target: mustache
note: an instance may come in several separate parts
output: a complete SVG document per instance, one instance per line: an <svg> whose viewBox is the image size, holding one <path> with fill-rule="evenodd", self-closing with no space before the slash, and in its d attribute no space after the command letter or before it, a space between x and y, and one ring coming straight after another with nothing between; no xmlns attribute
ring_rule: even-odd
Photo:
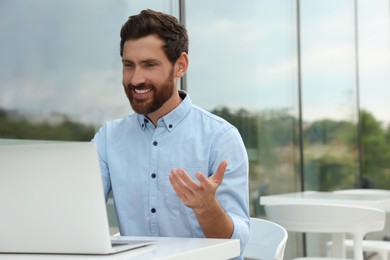
<svg viewBox="0 0 390 260"><path fill-rule="evenodd" d="M139 89L154 88L154 86L152 84L144 83L136 85L130 84L130 83L126 85L126 84L123 83L123 86L128 89L130 90L131 89Z"/></svg>

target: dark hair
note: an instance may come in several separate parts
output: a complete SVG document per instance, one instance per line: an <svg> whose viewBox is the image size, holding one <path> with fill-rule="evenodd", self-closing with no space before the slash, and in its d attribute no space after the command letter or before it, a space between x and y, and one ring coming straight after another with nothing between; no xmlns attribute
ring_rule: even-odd
<svg viewBox="0 0 390 260"><path fill-rule="evenodd" d="M188 53L188 37L186 28L173 16L148 9L142 11L137 15L130 16L127 21L122 27L120 33L121 40L120 45L120 55L123 56L123 47L126 40L133 39L137 39L154 34L160 37L166 43L163 47L168 58L174 64L183 52Z"/></svg>

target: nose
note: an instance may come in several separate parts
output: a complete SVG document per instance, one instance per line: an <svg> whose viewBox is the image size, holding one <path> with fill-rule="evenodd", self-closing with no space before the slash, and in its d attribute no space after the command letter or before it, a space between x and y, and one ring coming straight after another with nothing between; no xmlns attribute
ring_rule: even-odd
<svg viewBox="0 0 390 260"><path fill-rule="evenodd" d="M146 79L145 78L144 72L138 67L139 68L135 68L133 73L130 79L130 81L131 85L136 86L138 86L145 83Z"/></svg>

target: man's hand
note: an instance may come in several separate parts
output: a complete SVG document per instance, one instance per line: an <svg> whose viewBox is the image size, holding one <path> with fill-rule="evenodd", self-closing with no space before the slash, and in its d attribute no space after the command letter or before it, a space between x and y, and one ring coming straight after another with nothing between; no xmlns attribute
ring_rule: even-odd
<svg viewBox="0 0 390 260"><path fill-rule="evenodd" d="M202 172L197 172L195 175L199 182L200 183L195 182L183 169L172 169L169 177L171 184L177 195L184 204L193 210L199 222L206 237L223 238L230 238L233 232L233 223L231 219L218 202L215 196L217 190L223 180L227 165L227 161L222 161L215 174L208 178Z"/></svg>
<svg viewBox="0 0 390 260"><path fill-rule="evenodd" d="M201 212L206 211L209 207L213 205L215 199L215 195L216 191L222 182L223 180L227 165L227 161L223 161L219 166L215 174L208 178L201 172L197 172L195 176L199 180L199 184L192 180L190 176L182 169L172 169L169 177L173 188L178 196L185 205L191 208L195 211Z"/></svg>

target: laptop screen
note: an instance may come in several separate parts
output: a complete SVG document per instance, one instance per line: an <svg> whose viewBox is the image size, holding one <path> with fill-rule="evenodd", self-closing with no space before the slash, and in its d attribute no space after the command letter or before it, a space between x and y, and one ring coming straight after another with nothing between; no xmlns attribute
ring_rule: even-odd
<svg viewBox="0 0 390 260"><path fill-rule="evenodd" d="M109 229L106 208L101 180L98 155L94 144L89 142L54 142L56 143L17 145L0 145L0 196L2 200L2 212L0 216L0 252L73 253L101 254L108 253L111 249Z"/></svg>

